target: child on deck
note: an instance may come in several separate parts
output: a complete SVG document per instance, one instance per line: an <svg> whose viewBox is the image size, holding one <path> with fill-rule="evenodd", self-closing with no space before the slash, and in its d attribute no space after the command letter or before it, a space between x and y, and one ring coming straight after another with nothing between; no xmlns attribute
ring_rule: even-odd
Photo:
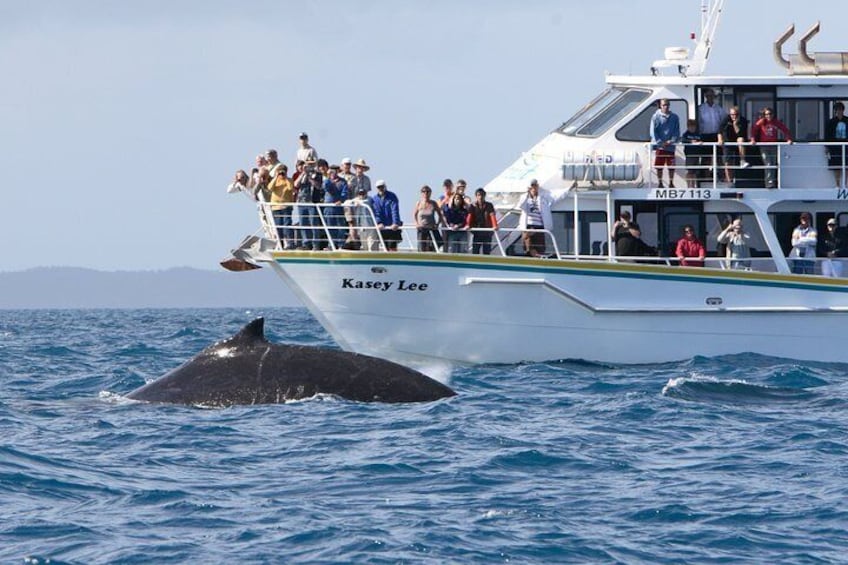
<svg viewBox="0 0 848 565"><path fill-rule="evenodd" d="M684 149L686 165L686 179L688 188L697 188L698 184L698 179L702 174L703 171L702 166L704 154L703 142L702 137L698 130L698 121L694 119L687 119L687 130L681 135L681 140L684 144Z"/></svg>

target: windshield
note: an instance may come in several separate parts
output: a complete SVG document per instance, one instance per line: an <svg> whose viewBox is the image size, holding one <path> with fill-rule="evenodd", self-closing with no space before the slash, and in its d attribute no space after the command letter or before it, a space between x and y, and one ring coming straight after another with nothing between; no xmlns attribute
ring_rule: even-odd
<svg viewBox="0 0 848 565"><path fill-rule="evenodd" d="M610 87L595 99L580 110L557 130L563 134L590 137L596 137L602 134L624 116L629 113L649 96L650 92L645 90L629 89L618 87Z"/></svg>

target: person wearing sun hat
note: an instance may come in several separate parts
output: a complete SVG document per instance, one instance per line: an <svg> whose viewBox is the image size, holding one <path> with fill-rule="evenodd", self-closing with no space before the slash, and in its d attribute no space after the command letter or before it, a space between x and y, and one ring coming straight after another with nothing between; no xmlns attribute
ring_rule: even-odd
<svg viewBox="0 0 848 565"><path fill-rule="evenodd" d="M364 173L370 169L364 159L360 158L352 165L355 172L353 178L348 182L349 194L356 194L361 189L365 190L366 194L371 191L371 182L369 177Z"/></svg>

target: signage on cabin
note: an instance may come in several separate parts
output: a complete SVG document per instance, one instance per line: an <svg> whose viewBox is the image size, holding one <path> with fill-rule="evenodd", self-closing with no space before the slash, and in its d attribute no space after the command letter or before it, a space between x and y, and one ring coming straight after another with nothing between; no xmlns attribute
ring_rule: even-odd
<svg viewBox="0 0 848 565"><path fill-rule="evenodd" d="M564 154L562 170L564 180L590 181L633 181L638 178L641 168L636 151L609 151L579 152L568 151Z"/></svg>
<svg viewBox="0 0 848 565"><path fill-rule="evenodd" d="M719 192L713 189L693 188L657 188L649 190L647 199L652 200L695 200L699 201L717 199L719 198Z"/></svg>

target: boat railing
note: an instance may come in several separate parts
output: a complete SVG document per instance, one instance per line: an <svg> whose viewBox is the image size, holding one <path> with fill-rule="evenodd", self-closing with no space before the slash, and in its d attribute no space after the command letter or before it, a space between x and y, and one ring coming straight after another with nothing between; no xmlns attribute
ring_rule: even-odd
<svg viewBox="0 0 848 565"><path fill-rule="evenodd" d="M266 238L275 242L277 250L301 249L320 250L391 251L393 246L388 237L391 231L396 231L402 236L397 245L398 251L448 253L452 249L460 249L459 253L468 253L474 249L475 234L490 234L489 241L480 241L477 247L483 247L488 253L504 256L516 254L511 249L524 233L544 233L546 241L545 257L563 257L555 237L549 230L531 230L515 228L470 228L459 230L450 230L443 226L430 230L420 230L415 225L399 225L396 230L380 229L372 209L367 205L351 203L341 205L332 203L271 203L263 202L258 205L260 218ZM450 242L459 244L452 248Z"/></svg>
<svg viewBox="0 0 848 565"><path fill-rule="evenodd" d="M834 187L844 189L848 187L848 144L840 142L803 141L805 142L706 143L691 145L677 144L675 154L675 186L670 188L684 189L767 188L771 189L792 188L821 188ZM659 185L654 164L656 155L650 144L645 144L643 161L651 171L643 176L644 185L648 188L669 188ZM700 150L695 159L687 159L685 148ZM732 158L726 163L724 155L726 148L733 151ZM741 147L744 160L739 152Z"/></svg>
<svg viewBox="0 0 848 565"><path fill-rule="evenodd" d="M309 250L352 251L380 253L393 251L384 230L377 229L376 219L370 207L356 204L345 205L296 203L280 204L260 203L259 211L266 240L277 250L303 250L305 241L309 241ZM544 258L591 262L607 262L625 264L661 265L687 269L695 267L682 266L679 258L656 255L634 256L617 256L613 254L582 254L562 252L554 235L548 230L531 230L516 228L471 228L451 232L461 234L452 248L446 236L450 231L443 227L419 232L418 227L405 225L396 230L402 235L396 250L410 253L469 254L476 249L474 234L490 234L488 241L478 242L484 254L498 256L525 256L524 248L513 249L522 243L522 234L541 233L545 235L545 249L536 256ZM703 268L771 273L779 272L777 262L771 257L730 258L710 256L703 260ZM837 276L848 275L848 259L808 258L786 258L793 273ZM289 217L291 224L279 220ZM347 218L354 218L349 224Z"/></svg>

